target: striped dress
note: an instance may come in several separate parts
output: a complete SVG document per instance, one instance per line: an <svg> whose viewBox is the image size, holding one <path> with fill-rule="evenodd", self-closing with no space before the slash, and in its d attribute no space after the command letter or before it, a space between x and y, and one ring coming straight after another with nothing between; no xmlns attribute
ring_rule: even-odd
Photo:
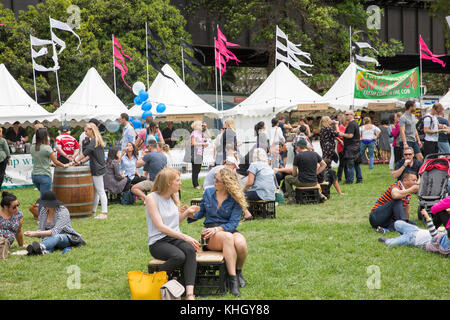
<svg viewBox="0 0 450 320"><path fill-rule="evenodd" d="M401 182L397 180L397 182L391 185L376 202L374 206L371 211L372 212L376 209L377 209L393 200L392 195L391 193L393 188L396 188L400 190L404 190L405 189ZM403 206L406 210L409 204L411 199L411 195L408 195L401 199L403 202Z"/></svg>

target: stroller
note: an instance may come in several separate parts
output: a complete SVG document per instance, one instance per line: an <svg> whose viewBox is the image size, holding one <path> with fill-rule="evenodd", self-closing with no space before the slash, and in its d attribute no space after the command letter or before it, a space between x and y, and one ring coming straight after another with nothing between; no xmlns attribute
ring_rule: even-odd
<svg viewBox="0 0 450 320"><path fill-rule="evenodd" d="M418 194L418 200L419 204L418 209L418 219L423 221L423 217L420 210L425 209L434 219L434 215L431 215L431 207L436 203L448 196L448 185L450 173L450 154L430 154L425 157L424 163L419 170L420 184Z"/></svg>

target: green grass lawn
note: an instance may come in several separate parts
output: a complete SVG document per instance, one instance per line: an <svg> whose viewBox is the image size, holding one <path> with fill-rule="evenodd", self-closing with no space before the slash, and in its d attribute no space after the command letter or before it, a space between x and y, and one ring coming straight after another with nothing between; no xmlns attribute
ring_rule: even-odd
<svg viewBox="0 0 450 320"><path fill-rule="evenodd" d="M369 211L376 200L392 181L387 165L377 165L370 173L367 166L362 166L364 184L341 185L344 195L339 196L332 187L331 199L320 205L279 205L276 209L276 219L256 220L241 223L238 229L247 238L249 253L243 274L249 284L240 290L242 299L450 299L448 281L450 277L449 259L417 248L409 247L389 248L377 241L380 235L371 228L368 219ZM72 221L74 228L81 233L87 243L86 247L76 248L63 255L58 251L49 255L28 257L11 255L7 261L0 261L0 299L130 299L127 272L134 270L146 271L148 262L151 258L147 244L147 230L144 206L142 200L131 206L109 205L108 220L80 219ZM30 188L12 190L19 198L24 215L24 230L37 230L37 223L28 210L29 205L39 197L38 191ZM201 197L201 191L193 189L190 180L183 180L182 203L188 205L191 198ZM199 239L202 226L201 222L188 224L184 221L181 226L183 232ZM71 266L79 267L81 284L80 289L69 289L67 284L75 277ZM417 197L413 195L411 203L411 219L417 222ZM198 299L236 299L231 294L217 297L198 297ZM19 250L16 241L10 250ZM25 243L31 243L33 239L25 237ZM378 289L373 280L378 275Z"/></svg>

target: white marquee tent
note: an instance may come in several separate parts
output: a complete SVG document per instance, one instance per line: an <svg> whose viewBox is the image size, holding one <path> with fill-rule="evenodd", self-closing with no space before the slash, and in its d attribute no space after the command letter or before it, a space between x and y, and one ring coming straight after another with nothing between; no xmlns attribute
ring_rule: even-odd
<svg viewBox="0 0 450 320"><path fill-rule="evenodd" d="M117 120L120 116L120 114L128 112L128 109L103 80L95 68L90 68L80 85L77 88L62 106L53 113L62 121L71 121L80 122L87 121L92 118L95 118L102 122L105 122L109 120Z"/></svg>
<svg viewBox="0 0 450 320"><path fill-rule="evenodd" d="M271 119L281 112L289 111L296 108L298 104L309 104L318 103L322 97L307 86L293 73L289 69L284 63L280 63L260 86L245 100L233 108L222 112L224 118L233 117L238 133L238 138L242 139L251 138L253 135L253 127L258 122L263 120L266 124L266 128L269 128Z"/></svg>
<svg viewBox="0 0 450 320"><path fill-rule="evenodd" d="M331 107L345 111L345 110L349 110L351 105L354 105L354 110L360 109L366 107L371 103L381 103L385 104L394 103L396 107L403 107L405 103L397 99L358 99L354 98L355 81L356 75L356 70L358 66L354 63L350 63L350 64L339 78L327 92L323 97L321 103L328 103Z"/></svg>
<svg viewBox="0 0 450 320"><path fill-rule="evenodd" d="M30 125L35 121L44 122L46 121L51 122L57 118L50 113L32 99L12 76L9 72L4 64L0 64L0 124L4 126L9 126L18 121L23 124Z"/></svg>
<svg viewBox="0 0 450 320"><path fill-rule="evenodd" d="M449 109L450 107L450 90L449 90L446 95L439 100L439 101L442 105L444 108L445 109Z"/></svg>
<svg viewBox="0 0 450 320"><path fill-rule="evenodd" d="M148 101L152 103L152 109L150 110L154 116L162 115L172 119L184 120L188 121L203 115L210 117L215 117L219 115L219 112L213 107L207 103L191 90L180 78L170 66L167 64L163 66L162 71L167 75L175 80L175 82L159 73L148 90L149 97ZM136 105L128 111L128 115L135 117L141 117L143 112L141 109L141 105ZM156 106L160 103L165 104L166 108L165 112L158 114L156 111Z"/></svg>

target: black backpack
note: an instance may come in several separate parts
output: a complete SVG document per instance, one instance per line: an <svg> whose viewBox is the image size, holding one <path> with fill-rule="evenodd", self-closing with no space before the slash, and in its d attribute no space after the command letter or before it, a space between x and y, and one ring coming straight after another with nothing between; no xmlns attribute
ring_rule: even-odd
<svg viewBox="0 0 450 320"><path fill-rule="evenodd" d="M417 122L416 127L420 140L423 141L424 139L425 134L424 129L424 119L428 117L432 118L431 119L431 121L433 121L432 117L429 115L427 115L423 117Z"/></svg>

